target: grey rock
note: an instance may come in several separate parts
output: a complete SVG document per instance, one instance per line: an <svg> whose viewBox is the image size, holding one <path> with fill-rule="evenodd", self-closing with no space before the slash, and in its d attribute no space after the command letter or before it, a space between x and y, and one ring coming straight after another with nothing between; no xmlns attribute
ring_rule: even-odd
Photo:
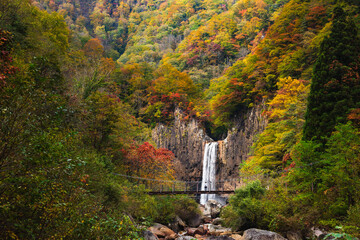
<svg viewBox="0 0 360 240"><path fill-rule="evenodd" d="M240 112L237 117L234 118L233 123L234 127L228 131L227 138L223 141L219 143L219 160L217 164L217 178L223 180L221 179L238 178L238 170L241 163L247 160L256 135L260 134L265 128L267 124L266 118L262 116L262 113L265 108L265 104L260 104L250 109Z"/></svg>
<svg viewBox="0 0 360 240"><path fill-rule="evenodd" d="M148 231L144 231L143 235L145 239L146 240L159 240L157 236L152 233L153 232L146 230Z"/></svg>
<svg viewBox="0 0 360 240"><path fill-rule="evenodd" d="M283 237L277 233L269 231L252 228L245 231L243 236L243 240L285 240L287 239Z"/></svg>
<svg viewBox="0 0 360 240"><path fill-rule="evenodd" d="M202 216L198 214L195 215L195 216L188 220L187 224L191 227L195 228L199 227L202 222Z"/></svg>
<svg viewBox="0 0 360 240"><path fill-rule="evenodd" d="M176 216L174 220L169 224L169 226L173 231L178 232L179 232L185 229L186 228L186 224L183 221L179 216Z"/></svg>
<svg viewBox="0 0 360 240"><path fill-rule="evenodd" d="M232 228L226 228L219 225L207 224L203 225L208 229L208 231L211 235L215 235L228 234L232 232L231 229Z"/></svg>
<svg viewBox="0 0 360 240"><path fill-rule="evenodd" d="M220 203L215 200L210 200L208 201L207 201L204 207L204 210L203 215L207 217L210 216L212 218L217 218L220 214L222 206Z"/></svg>
<svg viewBox="0 0 360 240"><path fill-rule="evenodd" d="M196 238L189 236L181 236L175 239L178 240L195 240L193 239L198 240Z"/></svg>

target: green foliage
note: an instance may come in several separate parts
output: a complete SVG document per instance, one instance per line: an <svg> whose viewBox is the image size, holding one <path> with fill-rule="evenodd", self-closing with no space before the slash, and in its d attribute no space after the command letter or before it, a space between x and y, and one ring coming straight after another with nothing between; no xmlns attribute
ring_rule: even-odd
<svg viewBox="0 0 360 240"><path fill-rule="evenodd" d="M265 194L265 188L261 185L260 181L256 181L249 183L243 188L237 189L234 195L230 197L229 206L225 207L222 212L221 216L224 220L224 225L230 227L234 230L244 230L253 227L261 228L266 227L267 224L264 218L264 210L261 201Z"/></svg>
<svg viewBox="0 0 360 240"><path fill-rule="evenodd" d="M351 108L357 107L359 100L359 86L358 78L352 76L360 74L357 61L360 53L360 40L357 33L357 28L352 20L347 18L345 12L341 7L337 6L334 10L333 22L330 35L324 39L321 45L317 60L314 66L314 74L309 97L304 130L304 139L309 140L313 139L325 143L323 137L329 136L337 123L344 123L346 120L346 116Z"/></svg>
<svg viewBox="0 0 360 240"><path fill-rule="evenodd" d="M339 239L354 240L358 238L353 237L348 234L344 233L331 233L327 234L324 238L324 239L328 239L329 237L333 239ZM341 226L337 226L336 229L342 230L343 228Z"/></svg>
<svg viewBox="0 0 360 240"><path fill-rule="evenodd" d="M160 197L155 197L149 205L146 205L147 209L151 209L153 210L152 214L147 215L146 217L155 222L161 223L166 225L172 222L175 218L177 216L184 221L187 222L200 213L200 209L199 211L198 205L195 201L187 196L158 196Z"/></svg>
<svg viewBox="0 0 360 240"><path fill-rule="evenodd" d="M271 229L284 232L294 228L304 231L311 225L318 224L331 228L343 223L346 229L352 233L356 233L358 224L354 217L357 213L358 199L359 170L358 165L359 152L358 151L360 142L358 129L349 124L340 124L327 140L327 147L325 152L321 150L322 143L310 142L301 142L295 147L292 157L295 161L296 165L284 176L285 182L281 185L274 185L275 188L270 188L265 203L269 219L272 219L270 225ZM281 202L286 203L282 206ZM345 217L349 220L344 221ZM280 177L275 183L281 179Z"/></svg>
<svg viewBox="0 0 360 240"><path fill-rule="evenodd" d="M0 238L9 239L99 239L141 239L140 230L136 223L157 221L167 224L177 215L186 221L198 214L197 203L186 197L166 198L148 196L144 185L130 181L113 172L146 177L173 179L172 153L164 149L157 149L149 143L149 129L141 120L152 126L159 122L170 123L174 118L174 109L183 120L198 118L205 122L213 136L221 139L235 117L257 104L267 100L269 108L263 115L269 119L268 126L255 144L253 158L241 167L249 175L275 170L271 175L275 180L266 182L267 190L257 181L237 191L222 214L226 224L236 229L259 227L284 232L291 230L305 231L315 225L331 228L342 224L346 232L358 237L359 227L359 134L358 130L359 76L359 41L354 23L337 8L332 0L315 1L283 0L241 0L233 2L218 0L126 1L104 0L100 1L38 0L28 1L2 0L0 9ZM314 136L314 141L300 141L304 119L305 100L314 62L315 66L304 139L309 140ZM358 4L353 1L341 4L358 24ZM321 109L320 120L311 117L311 110ZM326 149L317 142L323 137L327 141ZM345 123L347 116L355 125L338 123ZM334 19L328 18L335 7Z"/></svg>

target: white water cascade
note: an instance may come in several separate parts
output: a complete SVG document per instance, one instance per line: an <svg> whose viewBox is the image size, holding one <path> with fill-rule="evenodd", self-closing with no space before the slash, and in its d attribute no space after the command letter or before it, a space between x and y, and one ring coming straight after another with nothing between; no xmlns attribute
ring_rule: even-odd
<svg viewBox="0 0 360 240"><path fill-rule="evenodd" d="M216 182L215 184L216 178L216 169L217 151L218 143L216 142L206 143L205 148L203 162L203 168L202 177L201 190L204 191L212 191L216 190ZM200 203L201 204L205 204L208 200L212 199L216 199L216 194L201 194Z"/></svg>

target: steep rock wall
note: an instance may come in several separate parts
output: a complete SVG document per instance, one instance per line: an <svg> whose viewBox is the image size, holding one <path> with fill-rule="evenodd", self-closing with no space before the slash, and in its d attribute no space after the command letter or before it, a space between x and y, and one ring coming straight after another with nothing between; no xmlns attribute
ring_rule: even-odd
<svg viewBox="0 0 360 240"><path fill-rule="evenodd" d="M181 112L177 109L175 112L175 119L172 125L166 126L162 124L158 124L152 131L152 138L158 147L169 149L174 153L176 158L175 167L177 179L197 181L201 181L202 162L205 143L213 141L211 138L206 135L202 127L196 120L182 121Z"/></svg>
<svg viewBox="0 0 360 240"><path fill-rule="evenodd" d="M175 163L176 175L177 179L197 181L201 181L203 155L205 143L213 141L205 132L202 126L196 120L186 121L181 121L181 112L176 110L175 115L175 119L172 125L168 126L159 123L152 131L152 137L157 146L171 150L177 159ZM229 131L226 140L219 141L217 168L217 179L220 180L238 177L239 165L248 158L250 152L250 148L253 143L255 136L263 131L267 123L265 118L260 115L265 106L262 104L242 113L234 121L234 127Z"/></svg>
<svg viewBox="0 0 360 240"><path fill-rule="evenodd" d="M249 156L251 149L251 147L255 140L256 135L260 134L265 128L267 124L266 119L261 114L266 105L262 104L257 106L247 111L245 111L234 120L234 126L230 131L229 129L227 137L224 141L219 141L219 151L218 162L217 169L218 167L217 178L220 179L227 179L233 177L237 177L239 172L239 165L246 160Z"/></svg>

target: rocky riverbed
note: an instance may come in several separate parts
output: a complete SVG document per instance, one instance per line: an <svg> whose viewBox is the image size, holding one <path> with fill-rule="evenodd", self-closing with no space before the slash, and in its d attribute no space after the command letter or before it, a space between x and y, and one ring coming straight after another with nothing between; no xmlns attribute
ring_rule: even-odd
<svg viewBox="0 0 360 240"><path fill-rule="evenodd" d="M202 214L196 217L187 223L183 221L178 217L168 226L157 223L150 227L144 233L145 240L218 240L216 239L223 240L285 240L287 239L278 234L273 232L257 229L248 229L242 233L238 232L234 232L229 228L223 227L221 224L222 221L219 217L222 206L221 204L214 200L209 200L205 205L200 207ZM290 240L301 240L301 236L295 236Z"/></svg>

